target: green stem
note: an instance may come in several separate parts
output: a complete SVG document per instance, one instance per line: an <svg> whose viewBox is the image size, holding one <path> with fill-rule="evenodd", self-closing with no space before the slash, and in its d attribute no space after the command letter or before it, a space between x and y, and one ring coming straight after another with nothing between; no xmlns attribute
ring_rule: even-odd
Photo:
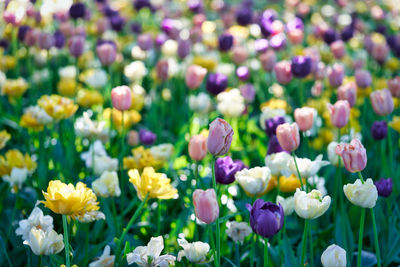
<svg viewBox="0 0 400 267"><path fill-rule="evenodd" d="M157 214L157 236L161 235L160 234L161 226L161 200L159 199L158 198Z"/></svg>
<svg viewBox="0 0 400 267"><path fill-rule="evenodd" d="M255 263L254 259L255 249L256 238L255 233L251 238L251 244L250 259L250 266L256 266Z"/></svg>
<svg viewBox="0 0 400 267"><path fill-rule="evenodd" d="M240 255L239 246L237 242L235 244L235 254L236 262L236 266L240 266Z"/></svg>
<svg viewBox="0 0 400 267"><path fill-rule="evenodd" d="M148 194L147 194L136 211L135 212L128 223L127 227L124 230L120 238L119 238L115 256L116 256L115 258L117 262L117 266L119 265L121 257L120 256L122 245L122 243L126 235L134 222L140 214L140 213L148 199Z"/></svg>
<svg viewBox="0 0 400 267"><path fill-rule="evenodd" d="M264 267L268 267L268 238L264 238L264 243L265 241L264 248Z"/></svg>
<svg viewBox="0 0 400 267"><path fill-rule="evenodd" d="M219 216L218 216L215 223L216 223L216 256L215 263L217 267L221 266L220 265L220 231L219 220ZM214 160L212 162L212 173L213 177L212 181L213 185L213 188L216 194L218 204L219 206L219 198L217 194L217 189L215 173L215 157Z"/></svg>
<svg viewBox="0 0 400 267"><path fill-rule="evenodd" d="M300 267L303 267L304 265L306 251L307 241L307 236L309 224L309 220L306 219L304 224L304 228L302 240L302 247L301 258Z"/></svg>
<svg viewBox="0 0 400 267"><path fill-rule="evenodd" d="M365 208L362 208L361 212L360 227L359 235L358 248L357 266L358 267L362 266L361 265L361 256L363 240L363 234L365 218Z"/></svg>
<svg viewBox="0 0 400 267"><path fill-rule="evenodd" d="M358 176L362 183L363 185L364 183L365 182L361 173L362 172L358 172Z"/></svg>
<svg viewBox="0 0 400 267"><path fill-rule="evenodd" d="M392 139L391 134L390 127L389 125L388 130L387 137L389 149L389 169L391 173L393 169L393 150ZM389 119L388 120L389 122Z"/></svg>
<svg viewBox="0 0 400 267"><path fill-rule="evenodd" d="M292 155L294 160L295 165L299 180L301 185L301 189L304 190L305 190L303 184L302 179L297 163L294 151L292 151Z"/></svg>
<svg viewBox="0 0 400 267"><path fill-rule="evenodd" d="M310 220L309 222L309 229L308 227L309 234L310 250L310 266L314 266L313 258L314 258L313 252L313 248L312 233L312 224L311 226L312 222Z"/></svg>
<svg viewBox="0 0 400 267"><path fill-rule="evenodd" d="M379 246L378 234L377 233L376 222L375 218L374 209L372 208L370 209L371 213L372 223L373 224L374 240L376 253L377 261L377 266L380 267L381 267L380 251Z"/></svg>
<svg viewBox="0 0 400 267"><path fill-rule="evenodd" d="M68 228L67 217L66 215L62 215L63 226L64 232L64 245L65 253L66 263L66 267L70 267L71 265L70 261L69 248L68 232Z"/></svg>

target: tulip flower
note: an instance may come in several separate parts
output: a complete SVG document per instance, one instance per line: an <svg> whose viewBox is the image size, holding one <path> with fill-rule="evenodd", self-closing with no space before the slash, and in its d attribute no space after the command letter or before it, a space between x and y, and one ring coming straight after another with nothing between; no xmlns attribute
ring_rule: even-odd
<svg viewBox="0 0 400 267"><path fill-rule="evenodd" d="M219 208L218 203L216 197L216 192L212 189L208 189L205 191L200 189L196 189L193 194L193 202L195 210L196 216L198 219L207 224L211 224L212 223L218 218L219 214Z"/></svg>
<svg viewBox="0 0 400 267"><path fill-rule="evenodd" d="M321 192L317 190L313 190L309 193L304 192L299 189L297 189L294 196L295 206L295 211L298 216L304 219L315 219L321 216L326 212L330 205L331 201L330 195L323 197Z"/></svg>
<svg viewBox="0 0 400 267"><path fill-rule="evenodd" d="M125 86L119 86L112 89L111 94L111 98L113 107L120 111L124 111L129 109L131 106L132 100L131 93L131 89L127 86L123 85Z"/></svg>
<svg viewBox="0 0 400 267"><path fill-rule="evenodd" d="M285 123L279 125L276 130L276 133L279 143L284 150L291 152L295 150L299 147L300 141L299 129L297 124L296 123L288 124L290 123Z"/></svg>
<svg viewBox="0 0 400 267"><path fill-rule="evenodd" d="M102 65L107 66L111 65L115 60L116 58L116 45L113 43L104 43L99 45L98 45L96 49L97 54Z"/></svg>
<svg viewBox="0 0 400 267"><path fill-rule="evenodd" d="M387 122L385 121L375 121L371 127L371 133L374 140L380 140L384 139L387 135L388 133L388 129Z"/></svg>
<svg viewBox="0 0 400 267"><path fill-rule="evenodd" d="M311 63L311 58L306 56L307 57L301 56L297 56L293 58L291 64L291 71L294 77L303 78L307 76L307 75L311 73L311 67L312 61Z"/></svg>
<svg viewBox="0 0 400 267"><path fill-rule="evenodd" d="M240 171L236 172L235 177L238 183L249 196L261 196L271 190L275 185L274 183L270 184L271 182L271 173L268 167L255 167L250 169L244 169Z"/></svg>
<svg viewBox="0 0 400 267"><path fill-rule="evenodd" d="M341 144L337 145L336 150L336 154L340 156L341 156L345 166L348 171L353 173L362 171L366 166L367 162L367 158L366 151L364 147L361 142L357 139L353 139L350 144Z"/></svg>
<svg viewBox="0 0 400 267"><path fill-rule="evenodd" d="M358 179L352 184L347 184L343 186L343 190L345 195L350 202L355 205L365 208L373 208L375 205L378 197L378 193L377 189L372 180L369 178L364 182Z"/></svg>
<svg viewBox="0 0 400 267"><path fill-rule="evenodd" d="M346 100L338 100L333 106L329 103L327 104L328 110L330 114L331 123L336 127L339 128L343 128L348 122L350 114L350 105L348 101Z"/></svg>
<svg viewBox="0 0 400 267"><path fill-rule="evenodd" d="M336 63L333 66L328 68L328 78L329 82L332 87L338 87L342 84L344 77L344 66L340 64Z"/></svg>
<svg viewBox="0 0 400 267"><path fill-rule="evenodd" d="M233 131L232 127L224 120L220 118L216 118L209 126L209 134L207 140L207 147L209 152L215 156L222 155L226 154L230 147L232 141Z"/></svg>
<svg viewBox="0 0 400 267"><path fill-rule="evenodd" d="M391 114L394 108L394 105L391 93L389 89L382 89L384 90L379 90L375 91L370 94L370 98L372 105L373 109L377 115L381 116L385 116Z"/></svg>
<svg viewBox="0 0 400 267"><path fill-rule="evenodd" d="M214 169L215 167L215 174L216 182L222 184L230 184L234 182L235 180L235 174L239 171L246 167L244 165L240 160L237 160L233 161L231 157L227 156L225 157L216 159Z"/></svg>
<svg viewBox="0 0 400 267"><path fill-rule="evenodd" d="M192 159L196 161L200 161L206 156L207 152L207 138L203 135L199 134L201 135L196 135L191 138L189 142L188 149L189 155L191 158Z"/></svg>
<svg viewBox="0 0 400 267"><path fill-rule="evenodd" d="M387 179L382 178L374 183L377 189L378 193L378 195L385 198L390 196L393 190L393 185L392 178L389 178Z"/></svg>
<svg viewBox="0 0 400 267"><path fill-rule="evenodd" d="M324 267L347 267L346 251L340 247L334 244L332 244L322 253L321 258L321 262L323 266Z"/></svg>
<svg viewBox="0 0 400 267"><path fill-rule="evenodd" d="M284 211L281 205L277 205L271 202L266 202L261 199L257 199L252 206L248 203L246 206L250 213L250 224L253 232L263 237L268 238L272 237L280 231L284 223Z"/></svg>
<svg viewBox="0 0 400 267"><path fill-rule="evenodd" d="M292 79L291 65L289 61L282 61L277 63L276 63L274 67L274 72L277 80L279 84L285 85L289 83Z"/></svg>
<svg viewBox="0 0 400 267"><path fill-rule="evenodd" d="M189 89L195 89L199 87L203 81L205 76L207 73L207 69L197 65L191 65L187 70L185 78L185 82Z"/></svg>
<svg viewBox="0 0 400 267"><path fill-rule="evenodd" d="M388 81L388 88L390 91L393 97L400 97L400 76L398 76Z"/></svg>
<svg viewBox="0 0 400 267"><path fill-rule="evenodd" d="M357 86L361 88L366 88L370 86L372 82L372 78L370 73L368 71L359 69L355 71L355 77Z"/></svg>
<svg viewBox="0 0 400 267"><path fill-rule="evenodd" d="M211 73L208 77L206 84L206 87L207 91L214 95L216 95L224 91L226 88L228 84L228 78L226 75L219 73Z"/></svg>
<svg viewBox="0 0 400 267"><path fill-rule="evenodd" d="M301 131L307 131L311 129L313 125L314 119L316 117L316 113L317 113L315 109L308 107L302 107L304 108L299 108L295 109L294 114L295 119L298 126Z"/></svg>
<svg viewBox="0 0 400 267"><path fill-rule="evenodd" d="M350 82L340 86L337 93L338 95L338 100L347 100L351 108L352 107L355 105L355 104L357 96L357 87L355 83L354 82Z"/></svg>

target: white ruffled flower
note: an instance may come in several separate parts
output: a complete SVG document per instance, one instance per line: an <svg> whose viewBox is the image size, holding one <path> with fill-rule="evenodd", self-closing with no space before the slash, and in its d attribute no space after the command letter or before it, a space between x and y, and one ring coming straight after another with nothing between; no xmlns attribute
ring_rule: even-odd
<svg viewBox="0 0 400 267"><path fill-rule="evenodd" d="M101 121L99 122L91 120L91 119L88 113L84 112L82 117L79 117L75 122L74 127L76 135L82 137L92 139L99 139L104 142L106 142L109 138L109 131L110 130L105 127L105 121Z"/></svg>
<svg viewBox="0 0 400 267"><path fill-rule="evenodd" d="M196 264L205 264L207 261L207 255L210 249L210 248L209 244L202 242L197 242L189 243L184 237L182 238L178 238L178 244L184 249L179 251L177 258L178 261L181 261L182 257L186 257L188 261L189 261Z"/></svg>
<svg viewBox="0 0 400 267"><path fill-rule="evenodd" d="M100 89L106 86L108 80L107 75L107 74L104 70L100 69L97 69L92 72L88 73L90 74L85 77L85 83L86 83L91 87L95 89Z"/></svg>
<svg viewBox="0 0 400 267"><path fill-rule="evenodd" d="M211 101L209 95L203 92L200 92L197 96L191 95L189 97L189 108L195 112L202 113L206 113L211 110L212 106Z"/></svg>
<svg viewBox="0 0 400 267"><path fill-rule="evenodd" d="M44 109L36 105L37 106L30 106L24 109L24 113L28 113L39 123L43 125L47 125L51 123L53 121L52 117L47 114Z"/></svg>
<svg viewBox="0 0 400 267"><path fill-rule="evenodd" d="M147 52L143 50L138 46L136 45L131 48L131 54L132 58L136 59L137 60L142 60L146 59L147 53Z"/></svg>
<svg viewBox="0 0 400 267"><path fill-rule="evenodd" d="M107 245L104 249L103 253L102 254L98 259L94 261L89 264L89 267L110 267L114 266L115 257L114 255L110 255L110 246Z"/></svg>
<svg viewBox="0 0 400 267"><path fill-rule="evenodd" d="M319 217L325 213L329 207L331 202L330 196L323 197L321 192L317 190L313 190L309 193L302 191L298 188L294 196L294 200L295 204L294 207L297 215L304 219L314 219Z"/></svg>
<svg viewBox="0 0 400 267"><path fill-rule="evenodd" d="M32 81L34 84L38 84L43 83L49 79L50 74L48 69L42 69L44 70L35 71L32 75Z"/></svg>
<svg viewBox="0 0 400 267"><path fill-rule="evenodd" d="M156 158L161 160L166 161L172 156L174 150L174 146L172 144L166 143L165 144L161 144L156 146L151 147L150 150L151 154Z"/></svg>
<svg viewBox="0 0 400 267"><path fill-rule="evenodd" d="M28 174L28 170L25 168L19 168L16 167L12 168L10 175L4 175L2 176L3 180L9 183L11 187L16 186L18 186L18 188L21 188L23 183L26 181Z"/></svg>
<svg viewBox="0 0 400 267"><path fill-rule="evenodd" d="M341 247L334 244L332 244L322 253L321 258L321 262L324 267L346 267L347 263L346 256L346 251L342 248Z"/></svg>
<svg viewBox="0 0 400 267"><path fill-rule="evenodd" d="M90 147L88 151L81 154L81 159L85 161L85 164L87 168L92 168L93 166L93 157L94 159L94 171L95 175L101 175L103 172L108 171L116 171L118 168L118 160L110 157L108 156L102 143L98 140L96 140Z"/></svg>
<svg viewBox="0 0 400 267"><path fill-rule="evenodd" d="M77 219L82 223L88 223L99 220L105 220L106 218L104 213L100 211L90 211L81 216L77 216Z"/></svg>
<svg viewBox="0 0 400 267"><path fill-rule="evenodd" d="M288 216L292 214L294 210L294 197L292 196L285 198L279 195L278 195L276 199L276 203L279 204L281 204L284 210L285 217L286 216Z"/></svg>
<svg viewBox="0 0 400 267"><path fill-rule="evenodd" d="M282 175L287 177L290 176L290 171L288 167L288 163L292 157L291 155L286 152L277 152L279 153L274 153L266 156L265 161L265 165L270 168L272 175L277 176Z"/></svg>
<svg viewBox="0 0 400 267"><path fill-rule="evenodd" d="M230 221L231 222L227 222L227 226L226 233L234 242L238 242L242 244L245 238L251 234L252 232L252 230L246 222L242 222Z"/></svg>
<svg viewBox="0 0 400 267"><path fill-rule="evenodd" d="M35 228L44 230L45 232L49 231L53 229L53 218L47 214L45 217L41 209L37 207L35 207L32 211L28 218L23 220L19 221L19 226L16 230L16 235L21 235L23 240L27 240L29 237L30 232L32 228Z"/></svg>
<svg viewBox="0 0 400 267"><path fill-rule="evenodd" d="M325 179L316 175L309 177L307 179L308 184L315 187L317 190L321 192L323 196L327 195L327 190L325 186Z"/></svg>
<svg viewBox="0 0 400 267"><path fill-rule="evenodd" d="M328 161L322 160L322 154L319 154L314 161L309 160L311 159L305 158L300 158L296 157L297 165L302 178L307 178L316 175L320 168L330 164L330 162ZM297 172L295 163L292 157L289 161L288 166L291 171L291 173L297 176Z"/></svg>
<svg viewBox="0 0 400 267"><path fill-rule="evenodd" d="M111 172L105 171L99 178L92 182L92 188L96 195L103 197L112 197L114 196L119 197L121 193L117 172L113 171Z"/></svg>
<svg viewBox="0 0 400 267"><path fill-rule="evenodd" d="M355 205L365 208L373 208L376 204L377 199L378 197L378 193L376 187L373 182L372 178L368 178L363 184L359 178L352 185L351 183L344 185L343 190L345 195L350 202Z"/></svg>
<svg viewBox="0 0 400 267"><path fill-rule="evenodd" d="M221 63L217 66L216 71L218 73L219 73L223 74L227 76L229 76L233 73L235 72L235 66L234 64L226 63Z"/></svg>
<svg viewBox="0 0 400 267"><path fill-rule="evenodd" d="M124 68L124 74L127 78L133 82L137 82L141 80L147 73L147 70L145 64L141 61L134 61L128 65Z"/></svg>
<svg viewBox="0 0 400 267"><path fill-rule="evenodd" d="M167 267L171 264L172 265L175 263L176 257L171 255L165 254L167 255L161 255L161 253L164 248L164 244L163 237L159 236L160 237L152 237L147 246L140 246L135 248L133 252L127 254L127 261L128 265L135 263L140 266L145 267L154 267L158 266L163 267Z"/></svg>
<svg viewBox="0 0 400 267"><path fill-rule="evenodd" d="M240 171L236 172L235 176L236 180L240 185L246 193L252 196L260 194L264 192L267 188L269 182L271 178L271 170L267 167L256 167L249 169L244 169Z"/></svg>
<svg viewBox="0 0 400 267"><path fill-rule="evenodd" d="M178 44L177 41L170 39L169 39L162 45L161 50L162 54L167 57L175 57L177 53L178 48Z"/></svg>
<svg viewBox="0 0 400 267"><path fill-rule="evenodd" d="M60 78L65 79L76 79L77 71L75 66L67 66L59 69L58 73L59 73Z"/></svg>
<svg viewBox="0 0 400 267"><path fill-rule="evenodd" d="M236 117L240 116L244 111L245 109L245 102L243 97L241 94L239 89L235 88L229 91L223 92L222 92L217 95L217 102L218 100L217 108L219 112L225 116Z"/></svg>
<svg viewBox="0 0 400 267"><path fill-rule="evenodd" d="M22 243L25 245L29 245L35 255L49 255L56 254L63 250L64 246L63 239L63 235L56 232L52 229L48 231L42 230L44 229L32 228L29 233L29 237Z"/></svg>

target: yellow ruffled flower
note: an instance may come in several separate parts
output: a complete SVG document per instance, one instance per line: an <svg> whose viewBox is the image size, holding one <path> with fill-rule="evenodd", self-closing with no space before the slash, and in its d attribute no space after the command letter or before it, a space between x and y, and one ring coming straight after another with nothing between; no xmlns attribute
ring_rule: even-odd
<svg viewBox="0 0 400 267"><path fill-rule="evenodd" d="M145 167L141 176L137 169L131 170L128 173L129 177L129 181L133 184L137 192L139 199L143 200L147 194L149 198L167 199L171 199L177 194L177 190L170 184L170 179L166 177L166 175L162 173L156 173L152 167Z"/></svg>
<svg viewBox="0 0 400 267"><path fill-rule="evenodd" d="M76 100L78 105L82 107L87 108L97 105L103 104L103 97L99 92L91 90L83 89L82 89L78 91L77 98Z"/></svg>
<svg viewBox="0 0 400 267"><path fill-rule="evenodd" d="M146 149L142 146L132 149L132 156L124 157L123 162L124 169L139 169L140 171L144 169L145 167L150 166L157 170L161 168L164 164L165 162L153 156L150 149Z"/></svg>
<svg viewBox="0 0 400 267"><path fill-rule="evenodd" d="M72 184L66 184L58 180L54 180L49 182L47 192L43 192L43 195L46 201L41 201L44 205L55 213L59 214L68 215L74 218L83 216L87 213L99 210L99 208L96 195L93 193L92 189L88 188L85 183L79 182L75 186Z"/></svg>
<svg viewBox="0 0 400 267"><path fill-rule="evenodd" d="M246 27L238 25L233 25L235 26L232 26L228 29L229 33L233 35L233 36L238 38L245 39L249 36L249 29Z"/></svg>
<svg viewBox="0 0 400 267"><path fill-rule="evenodd" d="M18 98L22 96L26 91L28 88L28 83L23 78L20 78L16 79L8 79L4 84L1 93L2 95L6 95L10 98L8 99Z"/></svg>
<svg viewBox="0 0 400 267"><path fill-rule="evenodd" d="M71 117L77 111L78 107L71 99L63 97L59 95L43 95L38 101L38 105L45 110L46 113L53 118L58 120L63 119L65 119Z"/></svg>
<svg viewBox="0 0 400 267"><path fill-rule="evenodd" d="M109 120L111 115L112 115L112 119L113 125L117 128L121 128L122 120L122 112L116 109L114 109L108 108L104 110L103 115L104 119ZM140 113L135 110L126 110L128 111L124 111L124 127L125 129L130 127L135 124L136 124L141 121L141 117Z"/></svg>
<svg viewBox="0 0 400 267"><path fill-rule="evenodd" d="M61 78L57 85L57 89L59 94L65 96L71 97L75 95L76 93L77 88L77 84L75 79L67 78Z"/></svg>
<svg viewBox="0 0 400 267"><path fill-rule="evenodd" d="M212 58L208 58L199 56L195 56L197 57L194 57L192 64L201 66L201 67L205 68L209 71L213 71L216 67L217 66L217 62Z"/></svg>
<svg viewBox="0 0 400 267"><path fill-rule="evenodd" d="M146 92L145 92L144 88L139 85L133 85L131 92L132 98L132 103L130 108L135 110L139 112L143 107L144 105Z"/></svg>
<svg viewBox="0 0 400 267"><path fill-rule="evenodd" d="M4 148L7 142L10 140L11 136L6 130L2 130L4 131L0 131L0 149Z"/></svg>
<svg viewBox="0 0 400 267"><path fill-rule="evenodd" d="M29 171L27 172L33 173L36 169L37 165L35 161L34 162L27 152L24 156L19 150L13 149L12 150L8 150L5 154L5 156L1 155L0 158L0 176L6 175L10 175L13 168L25 168Z"/></svg>
<svg viewBox="0 0 400 267"><path fill-rule="evenodd" d="M400 116L393 116L392 120L389 124L389 126L395 130L396 131L400 133Z"/></svg>
<svg viewBox="0 0 400 267"><path fill-rule="evenodd" d="M282 99L279 99L273 98L261 104L261 110L266 107L273 109L283 109L287 111L288 112L290 112L290 107L286 101Z"/></svg>
<svg viewBox="0 0 400 267"><path fill-rule="evenodd" d="M293 174L288 177L282 176L279 177L279 187L281 192L288 193L295 192L297 188L300 188L301 186L299 179ZM307 183L306 182L306 181L303 177L303 184Z"/></svg>
<svg viewBox="0 0 400 267"><path fill-rule="evenodd" d="M14 56L7 55L0 57L0 66L2 70L7 70L14 69L16 65L16 60Z"/></svg>

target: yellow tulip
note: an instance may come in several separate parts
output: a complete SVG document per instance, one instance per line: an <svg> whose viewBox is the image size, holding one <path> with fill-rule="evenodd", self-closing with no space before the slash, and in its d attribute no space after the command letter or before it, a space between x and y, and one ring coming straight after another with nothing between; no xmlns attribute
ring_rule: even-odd
<svg viewBox="0 0 400 267"><path fill-rule="evenodd" d="M76 110L78 109L78 105L75 104L71 99L63 97L59 95L43 95L38 101L38 105L45 110L47 114L57 120L64 119L68 118L75 114Z"/></svg>
<svg viewBox="0 0 400 267"><path fill-rule="evenodd" d="M0 131L0 149L4 148L7 142L10 140L11 136L6 130L2 130L4 131Z"/></svg>
<svg viewBox="0 0 400 267"><path fill-rule="evenodd" d="M36 162L32 160L32 158L27 154L22 154L19 150L13 149L6 152L5 157L4 156L0 156L0 176L6 175L10 175L11 171L14 167L19 168L25 168L27 169L29 173L33 173L37 166Z"/></svg>
<svg viewBox="0 0 400 267"><path fill-rule="evenodd" d="M279 183L280 191L286 193L295 192L297 188L300 188L301 186L299 179L293 174L288 177L282 176L280 176L279 181ZM303 177L303 184L307 183L306 182L306 181Z"/></svg>

